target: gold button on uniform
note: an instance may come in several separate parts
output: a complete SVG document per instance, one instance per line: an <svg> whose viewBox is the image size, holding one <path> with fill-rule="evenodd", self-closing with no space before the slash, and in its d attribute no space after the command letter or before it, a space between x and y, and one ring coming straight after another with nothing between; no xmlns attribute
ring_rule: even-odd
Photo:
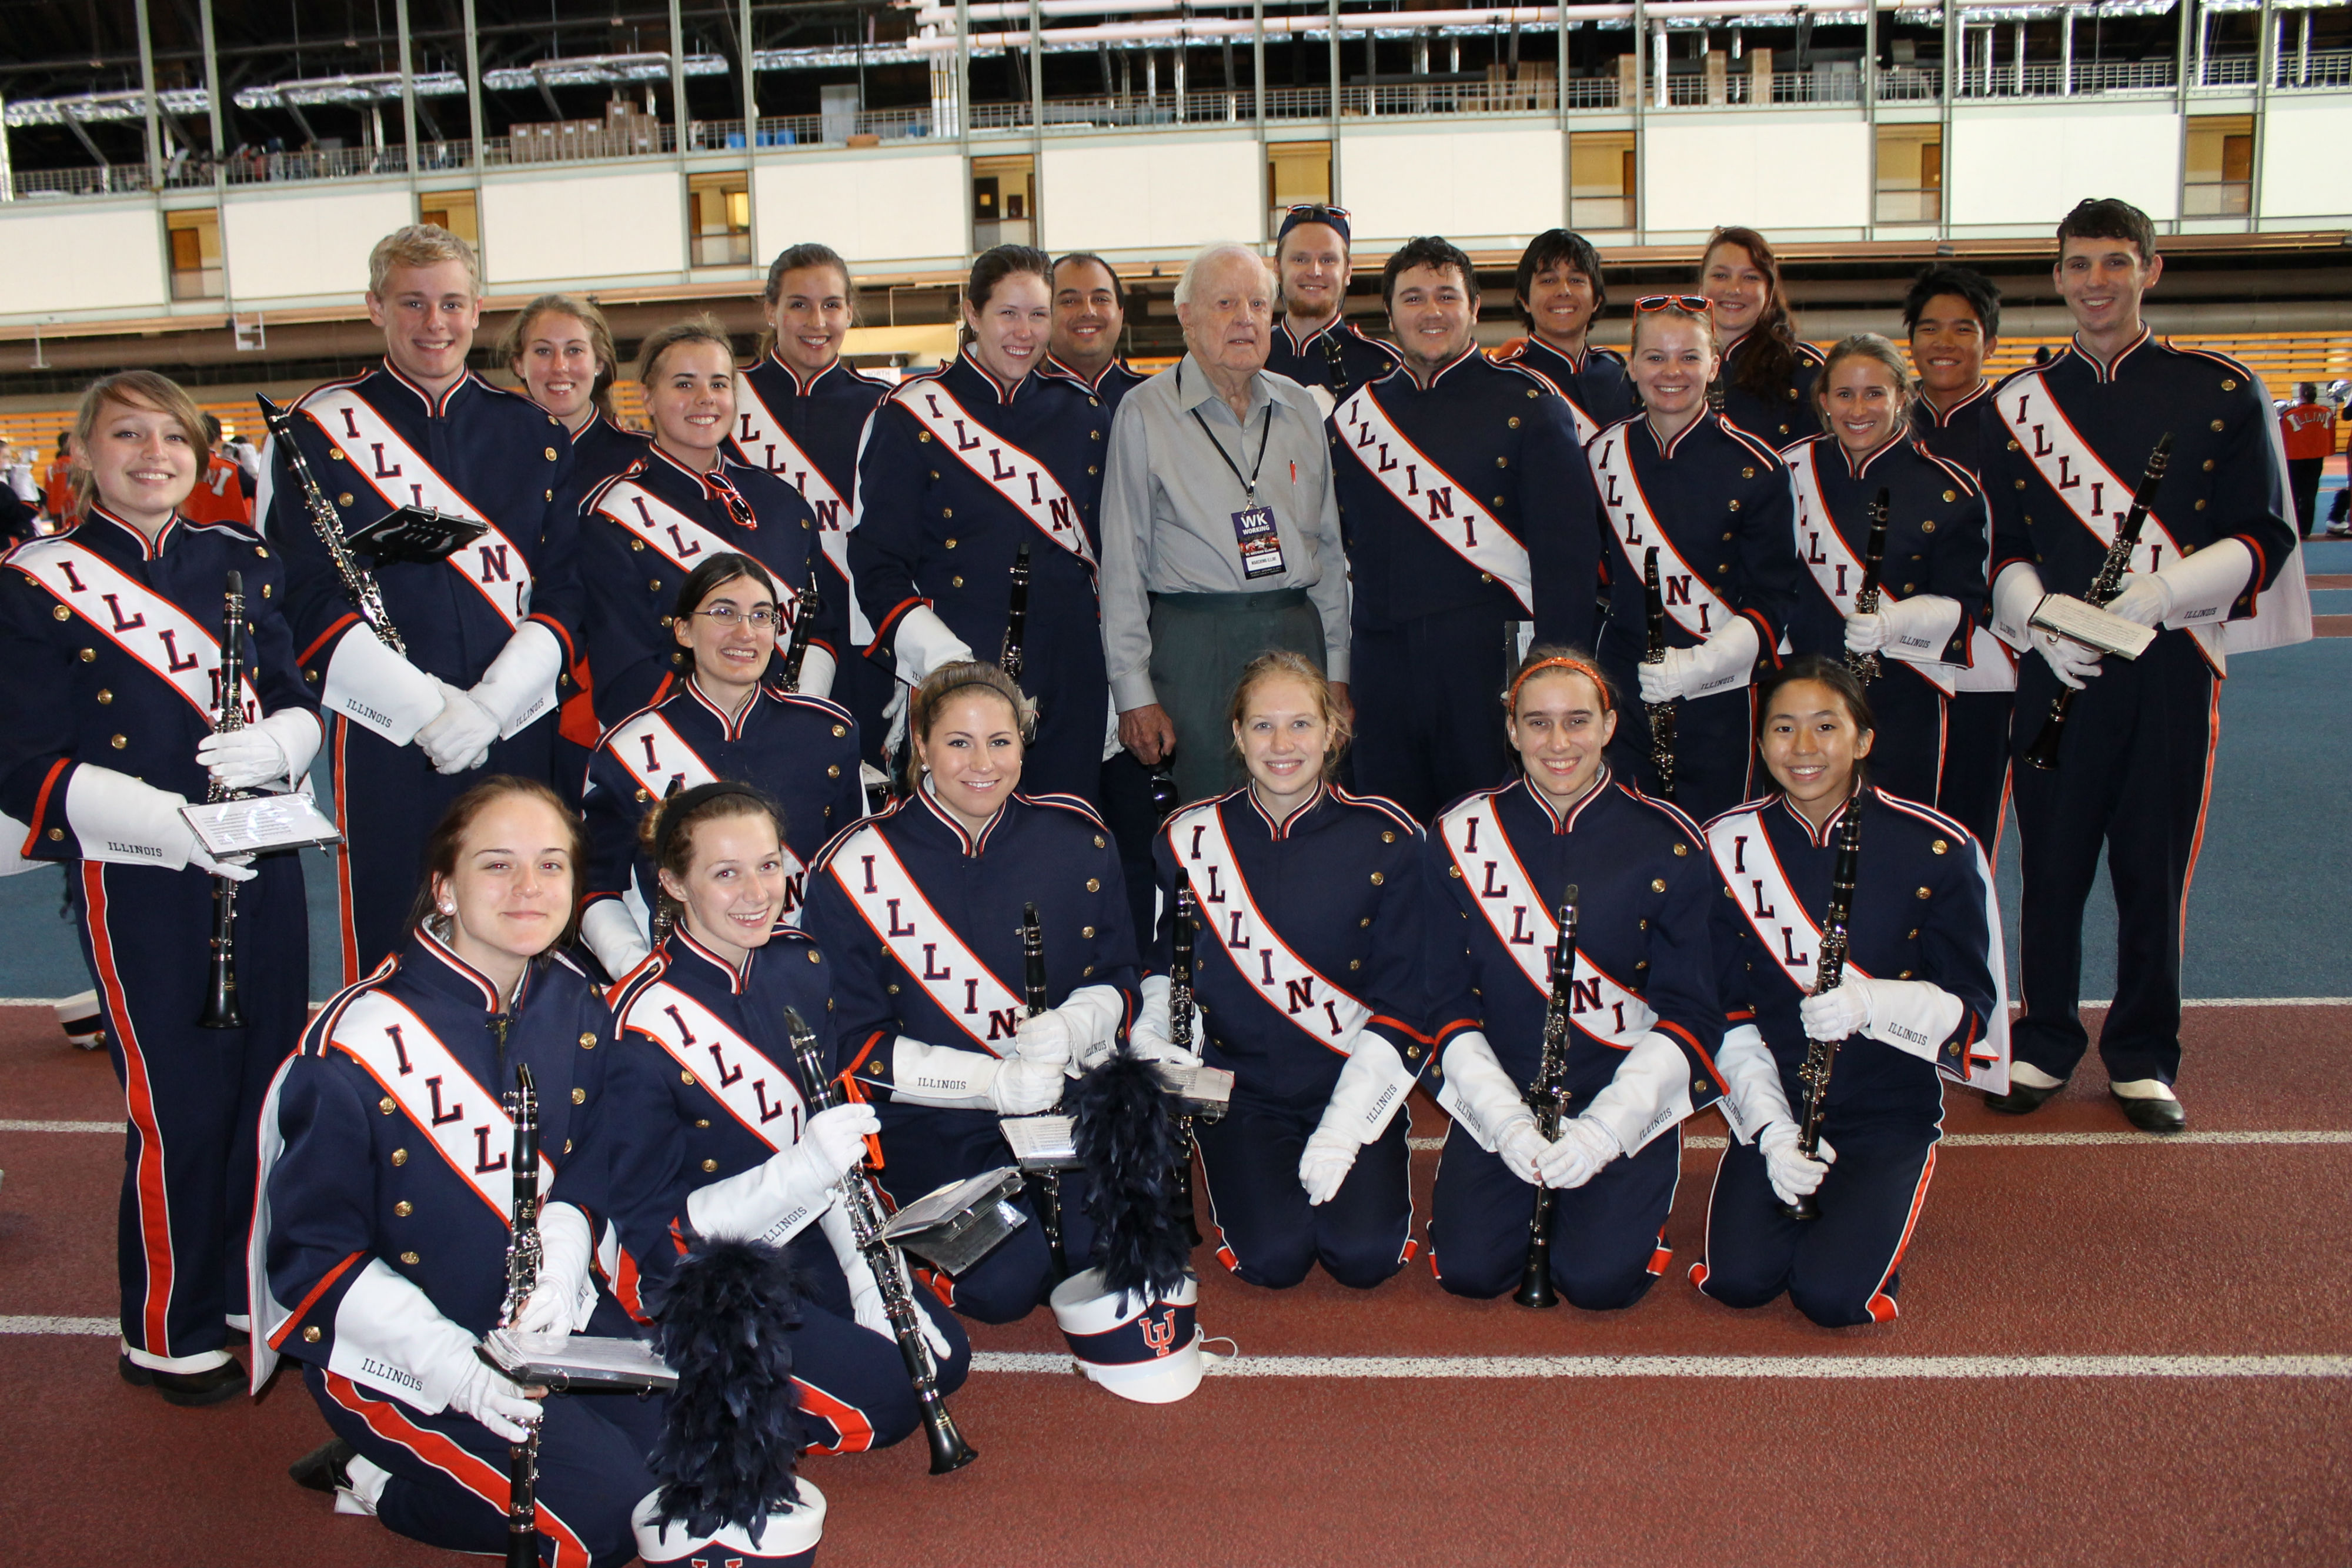
<svg viewBox="0 0 2352 1568"><path fill-rule="evenodd" d="M354 504L355 498L352 492L341 492L337 497L337 504L341 507L348 508Z"/></svg>
<svg viewBox="0 0 2352 1568"><path fill-rule="evenodd" d="M821 952L812 948L807 955L808 961L814 965L822 963Z"/></svg>
<svg viewBox="0 0 2352 1568"><path fill-rule="evenodd" d="M2210 428L2216 433L2221 432L2224 428L2224 421L2218 419L2210 421Z"/></svg>
<svg viewBox="0 0 2352 1568"><path fill-rule="evenodd" d="M321 1330L316 1325L308 1325L303 1329L302 1337L306 1343L319 1343L321 1338Z"/></svg>
<svg viewBox="0 0 2352 1568"><path fill-rule="evenodd" d="M1093 938L1096 933L1096 928L1091 925L1082 926L1082 936L1086 938Z"/></svg>
<svg viewBox="0 0 2352 1568"><path fill-rule="evenodd" d="M1463 873L1459 867L1449 865L1448 870L1449 875L1458 880L1462 878Z"/></svg>
<svg viewBox="0 0 2352 1568"><path fill-rule="evenodd" d="M584 1088L575 1086L571 1092L571 1100L575 1105L583 1103L587 1096Z"/></svg>
<svg viewBox="0 0 2352 1568"><path fill-rule="evenodd" d="M403 1252L400 1256L400 1261L406 1265L415 1266L420 1262L420 1257L418 1253L413 1250Z"/></svg>
<svg viewBox="0 0 2352 1568"><path fill-rule="evenodd" d="M380 1113L388 1115L393 1113L396 1106L395 1101L387 1094L379 1100L378 1106Z"/></svg>
<svg viewBox="0 0 2352 1568"><path fill-rule="evenodd" d="M1948 852L1948 844L1946 840L1939 838L1933 841L1931 844L1931 852L1937 855L1943 855Z"/></svg>
<svg viewBox="0 0 2352 1568"><path fill-rule="evenodd" d="M339 448L331 448L329 455L332 461L346 461L345 454Z"/></svg>
<svg viewBox="0 0 2352 1568"><path fill-rule="evenodd" d="M964 585L964 579L960 575L951 577L950 582L952 587L960 589Z"/></svg>
<svg viewBox="0 0 2352 1568"><path fill-rule="evenodd" d="M1519 428L1521 422L1519 416L1509 416L1507 422L1507 427L1513 429Z"/></svg>
<svg viewBox="0 0 2352 1568"><path fill-rule="evenodd" d="M1751 479L1755 477L1755 469L1751 466L1744 466L1742 471L1744 478Z"/></svg>
<svg viewBox="0 0 2352 1568"><path fill-rule="evenodd" d="M578 1043L583 1049L593 1049L597 1041L598 1037L594 1031L583 1031L579 1037Z"/></svg>
<svg viewBox="0 0 2352 1568"><path fill-rule="evenodd" d="M117 734L110 737L110 743L112 748L119 750L124 749L127 746L127 737L121 734Z"/></svg>
<svg viewBox="0 0 2352 1568"><path fill-rule="evenodd" d="M690 1086L696 1082L695 1075L689 1071L681 1070L680 1074L681 1083Z"/></svg>
<svg viewBox="0 0 2352 1568"><path fill-rule="evenodd" d="M833 736L837 738L845 737L846 729L843 725L836 724L832 727Z"/></svg>
<svg viewBox="0 0 2352 1568"><path fill-rule="evenodd" d="M662 585L659 578L648 579L649 591L659 591Z"/></svg>
<svg viewBox="0 0 2352 1568"><path fill-rule="evenodd" d="M1394 843L1396 836L1393 831L1383 831L1381 841L1384 843Z"/></svg>
<svg viewBox="0 0 2352 1568"><path fill-rule="evenodd" d="M1351 971L1360 969L1361 964L1360 959L1349 959L1349 967Z"/></svg>
<svg viewBox="0 0 2352 1568"><path fill-rule="evenodd" d="M1943 500L1948 503L1957 500L1957 495L1955 491L1947 488L1942 495Z"/></svg>
<svg viewBox="0 0 2352 1568"><path fill-rule="evenodd" d="M698 1128L708 1129L711 1124L709 1118L698 1118L695 1124Z"/></svg>
<svg viewBox="0 0 2352 1568"><path fill-rule="evenodd" d="M718 1167L718 1163L715 1158L706 1158L701 1163L701 1168L706 1173L714 1173Z"/></svg>
<svg viewBox="0 0 2352 1568"><path fill-rule="evenodd" d="M102 706L109 705L112 702L113 696L110 689L100 688L96 695L96 701Z"/></svg>
<svg viewBox="0 0 2352 1568"><path fill-rule="evenodd" d="M1740 502L1735 498L1728 503L1728 509L1736 513L1740 510Z"/></svg>
<svg viewBox="0 0 2352 1568"><path fill-rule="evenodd" d="M551 462L557 460L557 454L555 448L550 447L544 449L545 460Z"/></svg>
<svg viewBox="0 0 2352 1568"><path fill-rule="evenodd" d="M839 779L841 771L839 764L828 765L826 776L830 779Z"/></svg>
<svg viewBox="0 0 2352 1568"><path fill-rule="evenodd" d="M404 1166L408 1159L408 1152L404 1147L394 1151L391 1156L391 1164L396 1167Z"/></svg>
<svg viewBox="0 0 2352 1568"><path fill-rule="evenodd" d="M1689 852L1689 848L1686 843L1677 842L1674 847L1673 852L1678 857L1685 857Z"/></svg>
<svg viewBox="0 0 2352 1568"><path fill-rule="evenodd" d="M1666 889L1666 883L1662 879L1654 879L1651 884L1654 893L1664 893Z"/></svg>
<svg viewBox="0 0 2352 1568"><path fill-rule="evenodd" d="M1931 890L1927 887L1921 887L1916 890L1916 896L1922 900L1928 899L1931 895Z"/></svg>
<svg viewBox="0 0 2352 1568"><path fill-rule="evenodd" d="M1088 878L1085 885L1087 892L1092 893L1099 891L1099 880L1095 878Z"/></svg>
<svg viewBox="0 0 2352 1568"><path fill-rule="evenodd" d="M1373 885L1381 885L1384 883L1384 873L1377 871L1370 873L1370 880Z"/></svg>
<svg viewBox="0 0 2352 1568"><path fill-rule="evenodd" d="M79 656L80 661L84 663L94 662L96 655L95 648L86 648L80 649ZM316 678L314 674L311 678Z"/></svg>
<svg viewBox="0 0 2352 1568"><path fill-rule="evenodd" d="M1097 834L1093 836L1094 847L1099 850L1107 848L1107 840L1101 835Z"/></svg>
<svg viewBox="0 0 2352 1568"><path fill-rule="evenodd" d="M932 435L929 431L919 431L918 435L919 443L927 444L931 443Z"/></svg>
<svg viewBox="0 0 2352 1568"><path fill-rule="evenodd" d="M1922 528L1924 532L1931 534L1936 530L1936 523L1932 520L1923 521Z"/></svg>
<svg viewBox="0 0 2352 1568"><path fill-rule="evenodd" d="M52 613L54 619L61 622L70 619L71 612L64 605L60 604L54 607Z"/></svg>
<svg viewBox="0 0 2352 1568"><path fill-rule="evenodd" d="M958 540L953 538L949 538L944 540L944 548L950 550L955 549L958 546ZM951 512L948 512L943 509L943 516L951 516Z"/></svg>
<svg viewBox="0 0 2352 1568"><path fill-rule="evenodd" d="M394 1211L397 1217L405 1218L411 1216L414 1211L413 1204L407 1200L403 1200L395 1204Z"/></svg>
<svg viewBox="0 0 2352 1568"><path fill-rule="evenodd" d="M62 829L54 827L48 831L48 837L53 841L62 841L65 836Z"/></svg>
<svg viewBox="0 0 2352 1568"><path fill-rule="evenodd" d="M645 542L639 538L632 538L630 541L631 548L634 551L642 552L646 548Z"/></svg>

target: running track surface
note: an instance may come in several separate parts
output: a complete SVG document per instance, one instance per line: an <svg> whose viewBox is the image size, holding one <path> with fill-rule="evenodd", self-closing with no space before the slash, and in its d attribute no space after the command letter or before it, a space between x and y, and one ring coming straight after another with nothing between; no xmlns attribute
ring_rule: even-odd
<svg viewBox="0 0 2352 1568"><path fill-rule="evenodd" d="M2061 1099L2024 1121L1992 1117L1969 1092L1949 1092L1947 1147L1903 1276L1903 1319L1884 1329L1821 1331L1781 1304L1745 1312L1716 1307L1686 1284L1717 1151L1686 1147L1670 1270L1645 1301L1623 1313L1536 1312L1444 1297L1420 1260L1375 1292L1348 1292L1318 1274L1289 1293L1240 1286L1203 1249L1202 1322L1269 1376L1216 1375L1175 1406L1129 1405L1058 1369L1062 1346L1048 1314L973 1335L989 1360L953 1403L981 1460L952 1478L928 1479L921 1447L806 1464L833 1507L822 1559L831 1568L865 1564L1386 1563L2342 1563L2352 1559L2352 1305L2344 1288L2342 1191L2352 1183L2352 1088L2339 1064L2352 1040L2352 1006L2200 1008L2189 1013L2184 1093L2198 1134L2329 1133L2329 1141L2170 1143L2132 1135L2105 1100L2095 1061ZM178 1411L118 1382L111 1330L0 1333L0 1474L7 1477L13 1560L39 1563L404 1564L451 1562L292 1487L283 1468L327 1435L300 1385L282 1375L259 1401ZM34 1318L110 1320L120 1143L110 1133L26 1129L27 1123L115 1123L121 1103L104 1060L66 1049L44 1010L0 1010L0 1329ZM1289 1358L1574 1357L1552 1371L1594 1372L1593 1357L1712 1357L1598 1376L1363 1376ZM2094 1134L2090 1141L1978 1144L1980 1134ZM1416 1137L1441 1133L1439 1113L1416 1102ZM1414 1156L1422 1212L1436 1155ZM1712 1114L1692 1124L1693 1141L1723 1134Z"/></svg>

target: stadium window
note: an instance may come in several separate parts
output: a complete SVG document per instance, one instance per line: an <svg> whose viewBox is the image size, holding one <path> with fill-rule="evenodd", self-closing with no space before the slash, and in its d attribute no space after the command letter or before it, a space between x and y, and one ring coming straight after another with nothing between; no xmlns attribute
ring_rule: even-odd
<svg viewBox="0 0 2352 1568"><path fill-rule="evenodd" d="M167 212L165 217L171 269L171 297L175 301L221 298L225 293L218 209L205 208Z"/></svg>
<svg viewBox="0 0 2352 1568"><path fill-rule="evenodd" d="M739 266L748 264L751 257L749 184L746 173L732 173L692 176L689 180L689 231L693 267Z"/></svg>

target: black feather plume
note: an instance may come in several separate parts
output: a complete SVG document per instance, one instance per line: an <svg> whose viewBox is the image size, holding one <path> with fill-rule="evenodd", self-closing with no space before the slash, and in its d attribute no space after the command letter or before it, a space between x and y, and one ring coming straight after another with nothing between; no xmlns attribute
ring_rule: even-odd
<svg viewBox="0 0 2352 1568"><path fill-rule="evenodd" d="M1154 1067L1123 1047L1078 1082L1073 1102L1076 1149L1088 1177L1087 1212L1097 1229L1096 1258L1108 1290L1163 1295L1175 1290L1190 1271L1190 1251L1181 1217L1176 1210L1173 1177L1181 1149L1165 1091Z"/></svg>
<svg viewBox="0 0 2352 1568"><path fill-rule="evenodd" d="M757 1535L771 1512L783 1511L800 1498L794 1472L803 1437L788 1331L800 1323L800 1295L782 1249L759 1241L720 1241L699 1245L680 1265L659 1312L658 1347L677 1375L677 1388L668 1397L665 1427L648 1458L648 1469L659 1485L657 1522L681 1521L698 1537L731 1524Z"/></svg>

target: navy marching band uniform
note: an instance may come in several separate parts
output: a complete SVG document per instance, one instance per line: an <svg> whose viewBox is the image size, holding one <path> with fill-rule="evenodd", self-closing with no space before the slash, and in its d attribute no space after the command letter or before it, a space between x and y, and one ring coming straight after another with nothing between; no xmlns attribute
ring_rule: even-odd
<svg viewBox="0 0 2352 1568"><path fill-rule="evenodd" d="M646 814L670 792L723 779L751 784L779 806L782 820L786 883L781 918L793 925L800 923L807 866L830 839L864 815L865 799L858 770L858 731L846 710L825 699L756 687L740 714L731 717L688 674L659 702L626 717L606 733L589 766L583 804L591 849L582 932L611 974L624 974L643 957L656 890L654 868L640 849L638 829ZM610 900L626 910L627 934L609 954L614 928L596 908Z"/></svg>
<svg viewBox="0 0 2352 1568"><path fill-rule="evenodd" d="M366 630L312 525L299 486L281 462L266 463L268 535L287 552L288 609L303 673L334 717L329 739L337 817L346 842L339 857L344 979L352 982L405 941L404 919L431 827L457 795L492 774L550 779L558 678L575 661L580 601L573 558L578 522L569 497L571 447L560 423L522 397L467 374L436 399L386 364L358 378L327 383L302 399L294 431L310 467L351 532L413 502L488 521L490 531L441 561L377 562L373 569L389 618L408 646L403 660ZM437 716L441 685L467 692L490 677L505 683L507 706L483 766L446 776L411 739Z"/></svg>
<svg viewBox="0 0 2352 1568"><path fill-rule="evenodd" d="M1333 406L1399 368L1402 362L1395 350L1345 321L1343 311L1317 331L1302 339L1294 332L1286 319L1277 319L1272 333L1265 370L1286 377L1310 390L1320 390Z"/></svg>
<svg viewBox="0 0 2352 1568"><path fill-rule="evenodd" d="M661 698L691 657L672 637L671 613L687 576L712 553L737 552L759 560L777 584L780 641L789 637L801 587L824 574L816 519L799 492L776 475L733 462L722 453L709 474L696 472L654 444L637 464L589 492L580 507L581 578L590 609L583 634L596 715L608 725ZM820 603L809 646L831 655L845 645L845 602L841 596L827 597L820 585Z"/></svg>
<svg viewBox="0 0 2352 1568"><path fill-rule="evenodd" d="M1118 408L1127 392L1149 380L1149 376L1133 369L1123 358L1115 358L1090 382L1082 373L1049 355L1037 373L1050 379L1064 380L1078 385L1100 401L1109 415L1115 417Z"/></svg>
<svg viewBox="0 0 2352 1568"><path fill-rule="evenodd" d="M294 1359L333 1433L390 1475L374 1511L394 1531L444 1550L496 1554L505 1550L509 1441L451 1403L475 1364L472 1344L497 1323L505 1294L512 1193L513 1129L501 1095L520 1063L531 1066L537 1086L544 1205L578 1207L595 1234L609 1218L613 1019L597 989L562 957L531 966L510 1002L443 943L419 929L397 957L327 1004L273 1086L263 1121L264 1190L254 1248L256 1387L282 1354ZM643 1458L661 1428L661 1399L551 1394L543 1401L536 1485L541 1550L561 1568L615 1568L635 1555L630 1512L652 1485ZM631 1333L625 1312L599 1288L583 1326L601 1335Z"/></svg>
<svg viewBox="0 0 2352 1568"><path fill-rule="evenodd" d="M1000 1059L1013 1054L1025 972L1020 934L1024 903L1038 907L1048 973L1048 1005L1058 1010L1075 1001L1101 1009L1107 1021L1089 1044L1104 1051L1134 1014L1135 949L1117 848L1095 814L1076 799L1016 794L976 838L935 802L927 786L836 838L812 869L804 927L821 941L833 972L841 1067L869 1091L887 1094L879 1108L884 1158L877 1176L895 1204L904 1205L939 1186L1012 1162L987 1092ZM1045 1300L1053 1284L1047 1244L1032 1209L1029 1222L961 1278L935 1281L950 1306L984 1322L1017 1320ZM1071 1267L1082 1268L1094 1242L1081 1173L1061 1180L1061 1218ZM921 1103L910 1080L954 1085Z"/></svg>
<svg viewBox="0 0 2352 1568"><path fill-rule="evenodd" d="M1025 758L1024 779L1039 793L1059 792L1096 800L1110 707L1096 584L1099 502L1110 413L1099 399L1073 382L1034 374L1007 388L967 355L936 373L905 381L875 411L861 445L850 556L857 592L875 630L874 655L889 651L902 679L912 682L956 657L998 658L1008 622L1011 571L1020 545L1031 546L1023 687L1039 705L1038 728Z"/></svg>
<svg viewBox="0 0 2352 1568"><path fill-rule="evenodd" d="M856 1322L851 1273L871 1292L872 1274L855 1249L830 1180L813 1191L769 1164L801 1143L807 1114L782 1010L791 1006L810 1024L828 1065L834 1055L831 975L814 941L796 930L780 927L766 946L749 950L740 972L681 928L612 992L621 1038L611 1091L617 1259L614 1294L641 1321L657 1317L683 1253L699 1240L757 1238L788 1249L803 1298L793 1338L794 1372L808 1446L831 1454L888 1447L916 1429L920 1416L895 1341ZM950 1312L915 1291L915 1301L954 1351L937 1359L940 1393L952 1393L969 1372L969 1344Z"/></svg>
<svg viewBox="0 0 2352 1568"><path fill-rule="evenodd" d="M1639 412L1640 401L1622 354L1606 347L1588 346L1581 357L1570 358L1531 334L1493 356L1498 363L1511 365L1541 377L1569 401L1576 415L1576 428L1580 442L1587 442L1601 429Z"/></svg>
<svg viewBox="0 0 2352 1568"><path fill-rule="evenodd" d="M588 763L604 727L596 716L590 673L583 656L568 669L569 687L559 713L558 734L552 745L553 782L560 795L575 809ZM583 496L646 456L651 438L618 426L610 417L599 413L572 436L572 465L569 482L571 493Z"/></svg>
<svg viewBox="0 0 2352 1568"><path fill-rule="evenodd" d="M1776 450L1811 434L1820 427L1813 392L1824 361L1822 352L1801 340L1794 344L1795 361L1784 388L1777 388L1770 395L1759 395L1733 382L1741 358L1762 334L1753 330L1723 352L1719 383L1722 398L1721 415Z"/></svg>
<svg viewBox="0 0 2352 1568"><path fill-rule="evenodd" d="M1706 1295L1735 1307L1760 1306L1785 1292L1810 1319L1831 1327L1888 1322L1897 1315L1898 1264L1917 1226L1942 1134L1943 1077L1998 1089L2006 1083L2007 1015L1999 917L1980 849L1954 819L1870 787L1860 808L1850 800L1817 832L1780 796L1743 805L1707 824L1708 845L1725 892L1712 900L1713 937L1727 1031L1717 1061L1729 1084L1722 1107L1737 1135L1725 1148L1709 1200L1705 1251L1690 1277ZM1925 983L1886 1020L1845 1039L1834 1059L1822 1136L1836 1155L1815 1193L1819 1218L1801 1221L1781 1212L1756 1138L1767 1124L1802 1113L1807 1033L1799 1008L1811 989L1841 821L1853 810L1864 810L1850 918L1847 977Z"/></svg>
<svg viewBox="0 0 2352 1568"><path fill-rule="evenodd" d="M1431 980L1444 1104L1454 1118L1441 1160L1430 1229L1433 1270L1449 1292L1485 1299L1514 1287L1525 1265L1535 1192L1493 1149L1510 1120L1528 1114L1519 1093L1538 1078L1559 900L1567 885L1579 888L1578 956L1567 1062L1568 1114L1595 1119L1622 1153L1581 1185L1557 1193L1550 1271L1562 1296L1591 1311L1630 1306L1646 1293L1671 1257L1664 1228L1680 1175L1680 1120L1717 1100L1722 1088L1712 1060L1721 1028L1707 936L1710 904L1718 894L1697 828L1678 810L1614 780L1606 770L1585 797L1562 816L1523 779L1453 804L1430 829L1423 861L1436 923L1455 916L1453 935L1433 931Z"/></svg>
<svg viewBox="0 0 2352 1568"><path fill-rule="evenodd" d="M1844 619L1853 612L1872 528L1869 511L1881 487L1890 494L1882 566L1880 613L1889 616L1888 639L1880 653L1880 676L1867 688L1876 732L1870 760L1874 779L1908 799L1933 804L1948 750L1947 708L1958 666L1967 663L1984 613L1987 589L1983 575L1990 528L1986 505L1973 473L1936 456L1905 433L1858 462L1826 432L1785 449L1795 507L1795 540L1806 578L1788 632L1793 652L1847 662Z"/></svg>
<svg viewBox="0 0 2352 1568"><path fill-rule="evenodd" d="M1474 346L1422 386L1406 371L1354 393L1332 416L1333 473L1352 580L1350 678L1377 697L1360 707L1352 757L1358 783L1425 821L1447 800L1505 778L1509 758L1497 695L1518 651L1505 646L1505 622L1534 620L1544 637L1590 645L1598 543L1591 485L1567 404L1541 379L1492 361Z"/></svg>
<svg viewBox="0 0 2352 1568"><path fill-rule="evenodd" d="M2007 434L1987 486L1994 506L1994 582L2021 566L2038 572L2042 591L2080 596L2089 589L2158 435L2170 431L2176 444L2133 565L2165 574L2221 540L2242 541L2252 572L2228 601L2190 593L2137 660L2107 659L2074 704L2055 770L2021 765L2061 685L2042 657L2021 661L2013 729L2013 785L2022 847L2021 988L2024 1012L2016 1028L2017 1060L2064 1080L2084 1052L2088 1036L2078 1017L2082 915L2105 841L2118 910L2118 964L2115 996L2099 1048L2112 1080L2174 1082L2178 1071L2182 904L2201 834L2217 732L2218 685L2228 650L2294 639L2295 616L2308 617L2300 580L2277 583L2295 554L2268 394L2254 373L2224 356L2154 342L2146 332L2105 368L2074 346L2003 380L1993 397ZM2270 587L2292 588L2267 601L2275 613L2242 629Z"/></svg>
<svg viewBox="0 0 2352 1568"><path fill-rule="evenodd" d="M1420 883L1421 829L1392 803L1326 787L1276 824L1247 787L1176 813L1152 843L1162 913L1150 970L1163 977L1171 962L1177 874L1188 875L1199 912L1193 985L1202 1017L1194 1045L1206 1063L1235 1073L1232 1102L1221 1121L1194 1123L1222 1261L1247 1282L1278 1289L1297 1284L1318 1260L1341 1284L1366 1289L1393 1276L1413 1252L1404 1089L1429 1061L1431 1047L1421 970L1425 959L1425 907ZM1402 1071L1389 1073L1397 1092L1378 1109L1386 1124L1363 1144L1338 1192L1321 1206L1309 1206L1298 1172L1306 1142L1322 1122L1345 1069L1367 1039L1386 1044Z"/></svg>
<svg viewBox="0 0 2352 1568"><path fill-rule="evenodd" d="M2017 678L2017 654L1991 631L1990 613L1979 616L1965 667L1952 671L1955 690L1947 702L1945 760L1935 798L1937 809L1960 821L1996 862L2010 786L2009 735ZM1981 482L2005 440L1992 401L1990 382L1986 382L1949 411L1937 411L1923 395L1915 399L1911 412L1912 434L1935 456L1960 466ZM1984 562L1989 584L1992 541L1988 525Z"/></svg>
<svg viewBox="0 0 2352 1568"><path fill-rule="evenodd" d="M65 862L72 914L106 1013L105 1038L129 1113L118 1238L123 1347L139 1367L190 1375L226 1364L227 1316L247 1312L242 1258L253 1197L254 1125L268 1080L299 1040L308 1005L308 930L302 874L296 853L262 855L238 890L235 920L241 1030L197 1028L206 997L214 880L104 807L117 795L203 803L211 781L195 751L215 726L226 573L242 572L250 634L245 653L247 715L316 708L297 671L285 606L284 559L243 525L170 522L152 545L139 530L94 504L77 528L12 550L0 575L0 648L11 719L0 731L0 811L28 828L20 852L26 861Z"/></svg>
<svg viewBox="0 0 2352 1568"><path fill-rule="evenodd" d="M893 383L862 372L841 359L807 382L772 352L740 373L736 382L737 420L728 445L739 461L775 473L798 490L814 513L826 567L819 579L822 601L841 615L847 643L839 650L831 697L850 710L876 761L887 727L882 712L894 695L887 667L849 654L866 651L873 630L851 584L847 538L852 526L858 447L866 421Z"/></svg>
<svg viewBox="0 0 2352 1568"><path fill-rule="evenodd" d="M1776 455L1741 428L1707 413L1664 444L1645 416L1607 427L1588 446L1607 543L1610 610L1596 649L1601 666L1628 705L1609 750L1618 775L1647 790L1657 787L1636 672L1647 646L1643 562L1648 549L1658 548L1668 648L1702 647L1744 619L1750 623L1756 651L1747 658L1718 659L1706 690L1679 700L1675 801L1696 818L1746 798L1753 748L1749 677L1757 661L1780 662L1778 652L1802 586L1792 544L1792 504L1784 468ZM1568 642L1566 628L1538 621L1538 638Z"/></svg>

